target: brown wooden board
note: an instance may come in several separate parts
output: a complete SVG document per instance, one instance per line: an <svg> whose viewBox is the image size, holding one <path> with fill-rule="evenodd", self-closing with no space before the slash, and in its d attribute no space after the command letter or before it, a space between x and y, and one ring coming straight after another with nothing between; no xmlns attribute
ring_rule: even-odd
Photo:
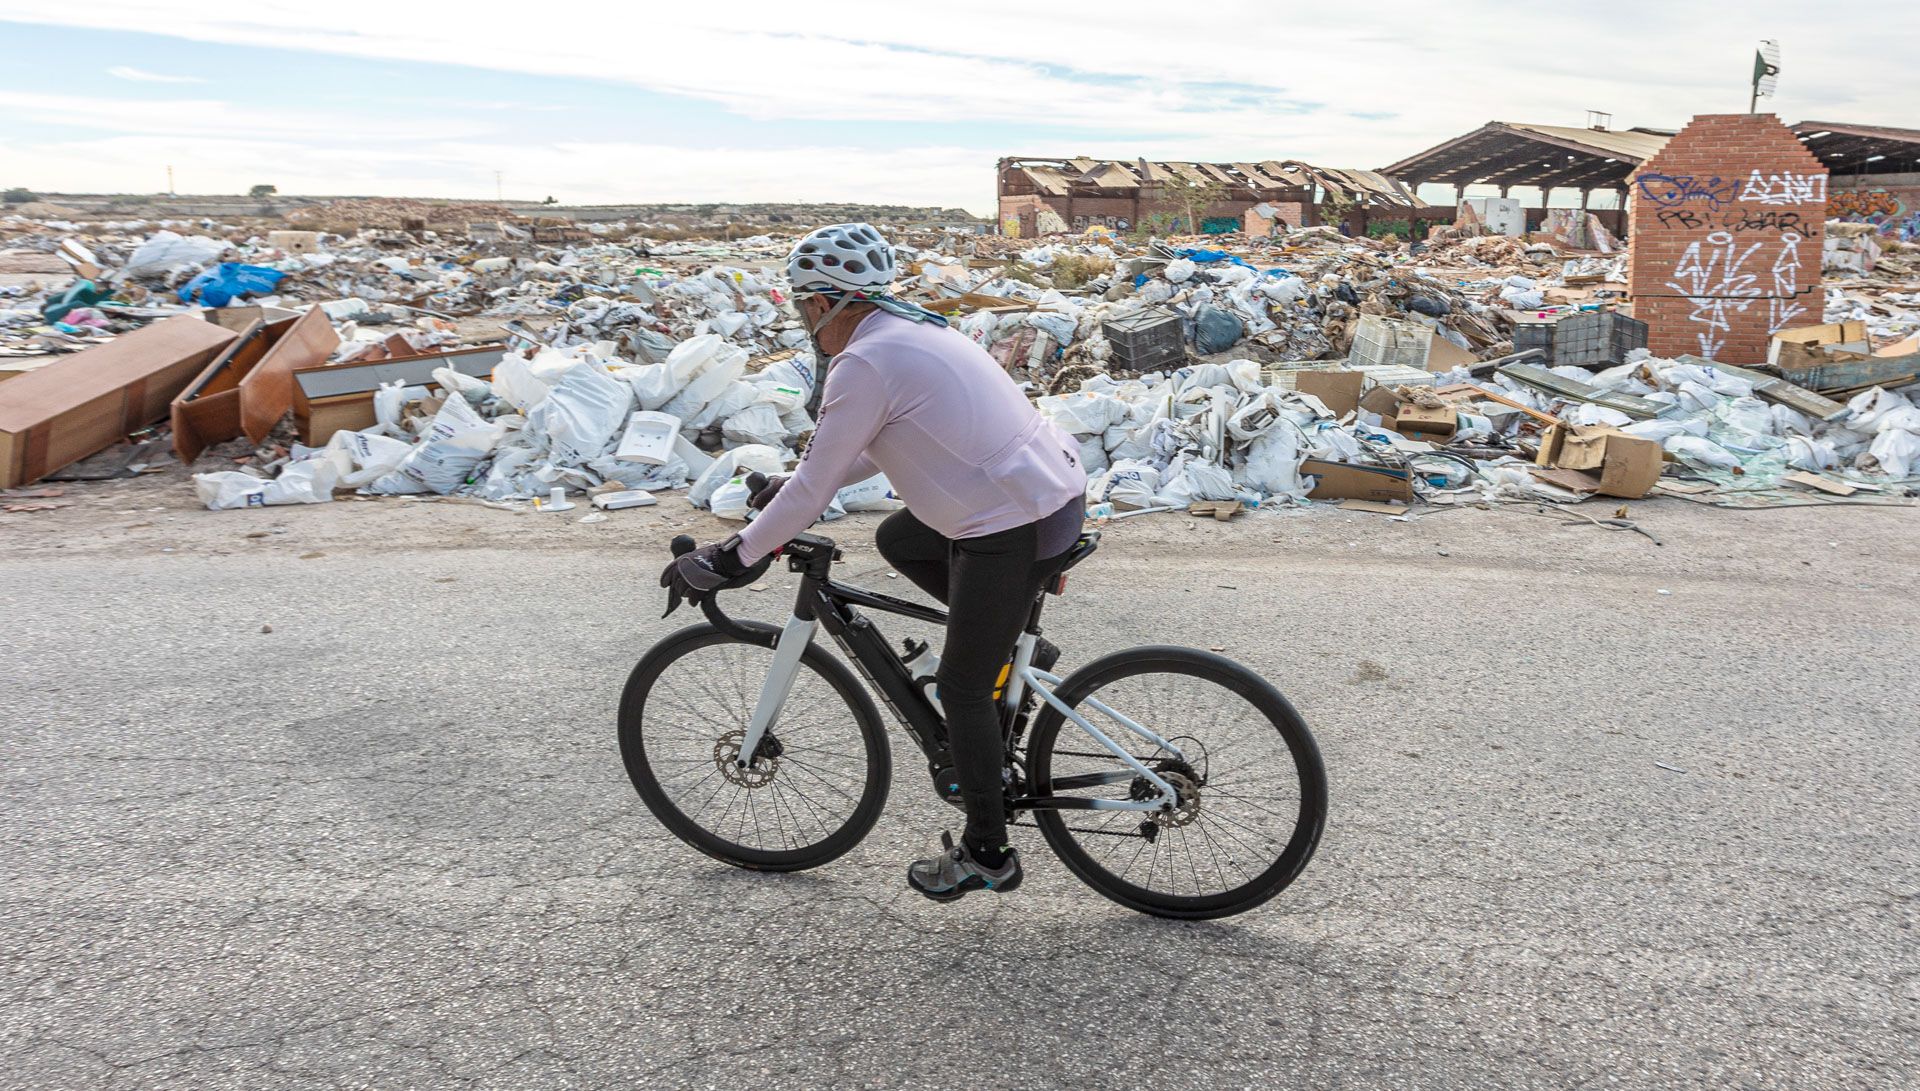
<svg viewBox="0 0 1920 1091"><path fill-rule="evenodd" d="M293 369L323 365L340 341L324 311L316 306L298 317L273 321L243 336L243 343L230 354L211 363L173 403L174 449L182 462L192 462L206 446L243 435L259 444L293 405Z"/></svg>
<svg viewBox="0 0 1920 1091"><path fill-rule="evenodd" d="M167 318L118 337L104 345L77 353L0 385L0 488L25 484L112 445L125 436L165 416L171 400L237 335L196 315Z"/></svg>

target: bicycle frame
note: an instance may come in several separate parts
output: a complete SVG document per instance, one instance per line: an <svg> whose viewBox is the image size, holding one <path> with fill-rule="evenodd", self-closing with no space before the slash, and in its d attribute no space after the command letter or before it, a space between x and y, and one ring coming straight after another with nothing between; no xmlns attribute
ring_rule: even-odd
<svg viewBox="0 0 1920 1091"><path fill-rule="evenodd" d="M802 654L818 629L825 628L937 770L952 765L944 720L915 685L905 665L860 607L942 625L947 622L945 611L840 583L831 579L831 566L841 555L830 539L802 534L783 548L790 569L802 576L792 615L772 642L775 655L742 741L739 762L748 766L767 733L775 727L799 671ZM1150 798L1117 800L1074 796L1022 796L1010 800L1011 809L1161 810L1175 806L1177 792L1168 782L1052 691L1063 679L1031 666L1042 602L1036 600L1027 625L1017 641L1001 704L1003 730L1012 723L1029 691L1121 761L1127 770L1057 778L1055 788L1073 789L1125 783L1141 777L1154 789ZM1090 696L1082 704L1121 726L1126 732L1182 761L1186 755L1173 743ZM740 627L722 612L711 594L700 604L710 620L728 634L765 644L769 634Z"/></svg>

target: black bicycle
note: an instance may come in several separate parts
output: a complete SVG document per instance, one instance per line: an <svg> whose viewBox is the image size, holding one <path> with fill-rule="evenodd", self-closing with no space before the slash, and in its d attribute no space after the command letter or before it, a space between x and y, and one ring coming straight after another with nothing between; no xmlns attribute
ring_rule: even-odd
<svg viewBox="0 0 1920 1091"><path fill-rule="evenodd" d="M1029 815L1067 868L1103 895L1146 914L1185 919L1217 918L1257 907L1293 882L1312 857L1325 822L1328 786L1317 743L1292 704L1257 673L1220 655L1183 647L1141 646L1101 657L1063 679L1031 665L1046 593L1063 594L1069 570L1095 551L1099 535L1079 540L1060 573L1036 599L998 694L1006 741L1009 819ZM842 556L830 539L803 533L780 551L801 580L792 616L783 627L728 618L712 593L699 603L708 620L666 636L641 659L627 681L619 709L619 737L626 768L643 802L670 831L702 852L738 867L794 871L826 864L856 845L877 822L892 776L888 741L868 689L811 637L824 627L925 755L936 793L957 806L961 801L931 675L914 671L924 645L896 654L862 608L945 624L944 611L835 582L831 566ZM677 556L695 545L683 535L672 544Z"/></svg>

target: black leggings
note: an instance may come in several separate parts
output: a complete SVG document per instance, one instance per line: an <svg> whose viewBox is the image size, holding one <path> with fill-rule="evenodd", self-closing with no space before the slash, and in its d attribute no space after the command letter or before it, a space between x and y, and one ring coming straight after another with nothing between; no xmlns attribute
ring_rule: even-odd
<svg viewBox="0 0 1920 1091"><path fill-rule="evenodd" d="M973 538L949 539L922 523L910 511L901 510L888 517L875 532L878 551L895 569L949 608L946 638L937 675L940 700L946 716L950 745L967 817L966 839L975 846L996 847L1007 843L1002 771L1005 763L1002 727L992 695L1042 585L1057 572L1066 554L1038 559L1038 523Z"/></svg>

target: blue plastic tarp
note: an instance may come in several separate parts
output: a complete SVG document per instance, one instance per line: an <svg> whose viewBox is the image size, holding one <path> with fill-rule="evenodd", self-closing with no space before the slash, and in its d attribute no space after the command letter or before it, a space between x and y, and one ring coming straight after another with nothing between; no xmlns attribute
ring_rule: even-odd
<svg viewBox="0 0 1920 1091"><path fill-rule="evenodd" d="M224 307L232 300L250 295L265 295L274 293L277 283L287 274L269 267L233 262L223 262L193 278L178 290L178 296L182 303L195 303L214 308Z"/></svg>

